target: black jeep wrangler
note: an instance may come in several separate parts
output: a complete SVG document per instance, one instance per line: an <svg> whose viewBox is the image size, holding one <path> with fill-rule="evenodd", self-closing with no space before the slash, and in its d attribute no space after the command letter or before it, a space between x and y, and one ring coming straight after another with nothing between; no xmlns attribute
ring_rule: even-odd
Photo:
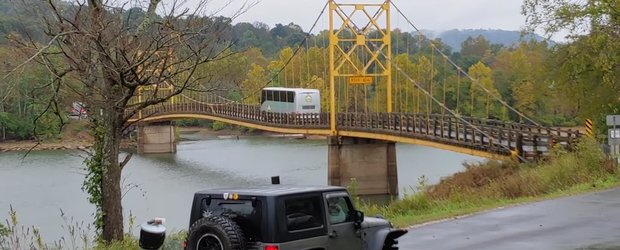
<svg viewBox="0 0 620 250"><path fill-rule="evenodd" d="M339 187L313 187L272 185L263 187L228 189L214 189L197 192L194 196L190 219L188 236L183 248L190 250L214 249L221 250L254 249L266 250L337 249L367 249L371 250L388 249L398 249L396 239L405 234L406 230L392 228L391 223L381 218L364 217L363 213L355 209L346 189ZM142 232L140 242L146 246L151 242L163 242L163 239L154 239L157 235Z"/></svg>

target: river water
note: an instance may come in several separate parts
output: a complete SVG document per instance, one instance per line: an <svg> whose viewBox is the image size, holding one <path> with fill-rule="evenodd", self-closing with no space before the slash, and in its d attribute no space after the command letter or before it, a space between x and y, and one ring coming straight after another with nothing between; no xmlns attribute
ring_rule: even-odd
<svg viewBox="0 0 620 250"><path fill-rule="evenodd" d="M209 188L269 184L271 176L279 175L283 184L327 185L327 143L323 140L304 140L281 138L254 138L187 141L179 143L177 154L147 155L135 155L125 169L123 176L124 195L123 202L125 218L131 212L139 223L154 217L165 217L168 229L175 231L187 228L192 195L197 190ZM34 225L40 228L45 241L50 242L69 235L65 222L61 216L61 209L68 220L89 223L94 207L88 203L86 194L80 190L84 176L82 152L76 151L41 151L31 153L24 158L24 152L10 152L0 153L0 221L4 223L11 205L16 211L21 225L29 226ZM466 161L479 161L481 158L415 145L397 144L398 176L401 193L410 192L417 185L419 177L424 175L430 184L438 182L441 177L448 176L463 169L462 163ZM137 231L134 225L133 232Z"/></svg>

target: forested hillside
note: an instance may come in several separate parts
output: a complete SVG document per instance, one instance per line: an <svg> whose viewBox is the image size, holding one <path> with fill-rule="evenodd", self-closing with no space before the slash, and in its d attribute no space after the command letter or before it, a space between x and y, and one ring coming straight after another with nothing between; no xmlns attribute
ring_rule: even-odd
<svg viewBox="0 0 620 250"><path fill-rule="evenodd" d="M528 41L530 40L534 40L539 42L544 40L544 38L535 34L530 34L524 35L519 31L496 30L490 29L469 29L461 30L455 29L442 32L433 32L433 34L438 34L433 37L439 38L445 43L456 51L460 50L461 44L468 39L475 38L479 36L482 36L492 44L498 44L504 46L513 46L518 44L522 40Z"/></svg>
<svg viewBox="0 0 620 250"><path fill-rule="evenodd" d="M590 41L592 34L575 37L567 44L549 44L538 37L511 45L517 38L514 32L488 31L485 36L461 36L470 32L445 32L436 42L458 65L473 75L485 79L485 83L511 105L545 125L560 126L572 126L581 124L581 120L587 117L598 119L611 112L620 112L619 85L619 49L604 52L609 59L605 65L598 65L595 58L600 54L590 55L587 48L598 52L603 45L618 48L618 34L607 40ZM232 24L230 18L210 17L209 21L226 29L221 38L233 41L231 49L232 54L214 65L209 65L198 69L198 74L216 77L221 84L220 94L236 100L248 97L245 101L258 102L258 96L252 95L273 78L269 86L292 86L292 82L307 82L309 87L326 90L327 76L327 31L308 36L308 43L296 54L292 53L308 34L294 23L269 26L260 22ZM47 107L48 96L54 86L49 84L50 75L46 69L34 62L6 76L15 67L28 59L27 52L16 49L16 41L30 41L45 45L49 39L42 28L43 12L39 11L37 1L29 1L28 9L20 5L21 1L0 0L0 78L0 140L33 138L34 121L38 119L37 133L46 137L54 137L59 126L53 114L48 113L38 117ZM398 65L416 72L428 72L432 65L428 59L432 57L429 39L396 29L392 38L394 44L400 44L392 49ZM314 66L306 72L296 74L284 72L277 74L288 61L295 63L308 62ZM435 65L436 71L432 79L417 79L424 81L455 80L455 72L445 72L441 65ZM67 90L61 92L65 102L58 104L65 106L68 112L71 103L78 100ZM137 8L123 12L128 21L145 13L142 9ZM455 102L455 90L447 94L447 102ZM497 117L503 119L500 110L496 110ZM382 91L371 86L368 91ZM70 4L63 4L63 8L71 8ZM500 34L497 38L489 34ZM453 41L462 40L458 45Z"/></svg>

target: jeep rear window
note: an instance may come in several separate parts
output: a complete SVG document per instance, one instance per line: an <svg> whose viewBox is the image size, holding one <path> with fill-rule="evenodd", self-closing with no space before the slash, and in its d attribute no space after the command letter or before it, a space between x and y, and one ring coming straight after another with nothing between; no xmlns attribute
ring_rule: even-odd
<svg viewBox="0 0 620 250"><path fill-rule="evenodd" d="M251 200L234 200L212 199L209 205L207 205L206 200L203 200L202 208L203 216L207 215L224 216L229 218L236 222L243 229L245 234L252 240L260 240L261 236L260 233L260 229L262 214L261 200L254 201L256 206L253 206Z"/></svg>

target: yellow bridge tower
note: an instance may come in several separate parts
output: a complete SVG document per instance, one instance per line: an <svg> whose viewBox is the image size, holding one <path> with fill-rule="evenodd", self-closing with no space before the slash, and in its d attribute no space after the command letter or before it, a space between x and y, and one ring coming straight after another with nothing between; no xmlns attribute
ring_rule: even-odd
<svg viewBox="0 0 620 250"><path fill-rule="evenodd" d="M390 7L391 1L387 0L382 3L374 4L338 4L333 0L329 0L329 45L330 79L330 127L332 136L337 134L336 123L336 78L348 78L348 84L371 84L376 81L380 85L382 81L386 84L387 102L387 112L392 112L392 105L391 46ZM366 55L364 59L359 63L360 55Z"/></svg>

